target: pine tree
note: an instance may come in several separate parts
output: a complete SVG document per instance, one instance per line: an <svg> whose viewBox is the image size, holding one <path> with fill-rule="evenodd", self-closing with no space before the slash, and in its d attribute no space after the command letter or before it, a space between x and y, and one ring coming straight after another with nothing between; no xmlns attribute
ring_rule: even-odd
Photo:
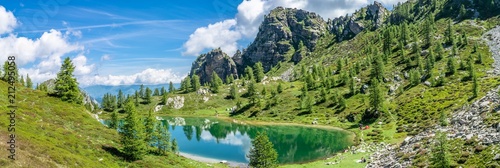
<svg viewBox="0 0 500 168"><path fill-rule="evenodd" d="M122 108L125 100L125 98L121 89L118 91L117 103L117 107L119 108Z"/></svg>
<svg viewBox="0 0 500 168"><path fill-rule="evenodd" d="M473 82L473 89L472 87L473 91L473 96L474 98L478 96L479 90L479 86L477 77L474 73L472 78Z"/></svg>
<svg viewBox="0 0 500 168"><path fill-rule="evenodd" d="M22 74L20 77L20 80L19 81L22 86L26 86L25 85L24 79Z"/></svg>
<svg viewBox="0 0 500 168"><path fill-rule="evenodd" d="M164 86L162 86L162 88L160 90L160 96L163 96L166 92L166 90Z"/></svg>
<svg viewBox="0 0 500 168"><path fill-rule="evenodd" d="M373 78L371 79L370 92L370 105L372 109L371 111L373 112L380 111L383 109L383 105L384 99L382 91L380 87L379 81L375 78Z"/></svg>
<svg viewBox="0 0 500 168"><path fill-rule="evenodd" d="M194 74L191 79L192 79L192 91L196 91L195 92L199 90L201 88L200 77L198 75Z"/></svg>
<svg viewBox="0 0 500 168"><path fill-rule="evenodd" d="M219 91L220 86L222 86L223 85L222 80L217 74L214 70L212 73L212 74L210 89L213 93L218 93Z"/></svg>
<svg viewBox="0 0 500 168"><path fill-rule="evenodd" d="M247 66L244 71L245 73L245 79L251 81L255 81L254 74L252 67L248 66Z"/></svg>
<svg viewBox="0 0 500 168"><path fill-rule="evenodd" d="M370 76L379 80L382 81L384 77L384 64L382 58L380 56L376 56L376 58L374 64L372 66L371 74Z"/></svg>
<svg viewBox="0 0 500 168"><path fill-rule="evenodd" d="M326 102L327 98L327 92L325 88L326 87L322 87L320 91L320 96L319 96L320 98L318 102L319 103L321 103Z"/></svg>
<svg viewBox="0 0 500 168"><path fill-rule="evenodd" d="M74 103L81 104L82 100L80 92L76 78L74 78L73 74L75 67L71 61L69 57L66 57L57 76L55 84L55 94L56 96L61 98L61 100Z"/></svg>
<svg viewBox="0 0 500 168"><path fill-rule="evenodd" d="M144 139L146 144L151 145L153 141L153 137L155 132L154 128L155 126L155 122L156 120L153 114L153 112L154 111L150 110L148 111L148 115L144 123L145 133L145 137Z"/></svg>
<svg viewBox="0 0 500 168"><path fill-rule="evenodd" d="M170 139L170 133L168 132L168 128L167 128L160 123L162 122L157 122L155 130L155 134L153 137L153 141L155 144L158 150L158 153L164 155L169 151L171 150L170 147L171 146Z"/></svg>
<svg viewBox="0 0 500 168"><path fill-rule="evenodd" d="M283 87L281 81L279 84L278 82L277 91L278 93L282 93L283 91Z"/></svg>
<svg viewBox="0 0 500 168"><path fill-rule="evenodd" d="M434 167L445 168L449 168L450 166L450 162L447 150L448 150L448 143L446 138L446 134L442 132L438 132L435 137L436 137L436 139L434 143L434 147L432 149L432 157L430 158L431 164Z"/></svg>
<svg viewBox="0 0 500 168"><path fill-rule="evenodd" d="M356 93L356 81L352 78L350 78L349 83L349 90L351 95L355 95Z"/></svg>
<svg viewBox="0 0 500 168"><path fill-rule="evenodd" d="M169 83L169 91L168 89L169 93L173 93L175 90L174 86L173 85L173 84L171 80Z"/></svg>
<svg viewBox="0 0 500 168"><path fill-rule="evenodd" d="M406 22L405 21L402 25L401 32L401 40L402 44L406 45L407 44L408 44L409 37L409 33L408 26Z"/></svg>
<svg viewBox="0 0 500 168"><path fill-rule="evenodd" d="M167 93L166 93L162 95L162 99L161 100L162 104L166 105L167 101Z"/></svg>
<svg viewBox="0 0 500 168"><path fill-rule="evenodd" d="M144 98L145 96L145 91L144 86L142 83L140 86L139 92L139 96L140 98Z"/></svg>
<svg viewBox="0 0 500 168"><path fill-rule="evenodd" d="M412 69L411 71L410 69L410 85L412 86L416 86L420 83L421 79L421 75L419 71L417 70Z"/></svg>
<svg viewBox="0 0 500 168"><path fill-rule="evenodd" d="M466 10L464 5L462 4L459 11L459 18L461 19L465 19L466 18L466 14L467 10Z"/></svg>
<svg viewBox="0 0 500 168"><path fill-rule="evenodd" d="M188 75L184 80L184 86L182 87L185 93L189 93L192 89L192 86L193 88L191 81L191 77L190 79Z"/></svg>
<svg viewBox="0 0 500 168"><path fill-rule="evenodd" d="M257 83L261 82L263 80L264 76L265 76L263 67L261 62L257 62L254 66L255 72L255 79Z"/></svg>
<svg viewBox="0 0 500 168"><path fill-rule="evenodd" d="M278 155L272 144L267 136L265 132L258 132L256 138L252 141L253 147L250 151L248 156L250 160L249 166L253 167L258 168L272 168L277 167L277 159Z"/></svg>
<svg viewBox="0 0 500 168"><path fill-rule="evenodd" d="M33 83L30 77L29 78L29 74L27 74L26 77L26 86L31 89L33 89Z"/></svg>
<svg viewBox="0 0 500 168"><path fill-rule="evenodd" d="M232 84L230 89L230 93L229 98L234 100L235 99L237 98L237 91L236 84Z"/></svg>
<svg viewBox="0 0 500 168"><path fill-rule="evenodd" d="M234 80L233 74L231 74L227 76L226 79L226 84L231 84L235 81Z"/></svg>
<svg viewBox="0 0 500 168"><path fill-rule="evenodd" d="M447 67L447 75L450 76L455 74L456 72L456 65L454 57L450 57L448 58Z"/></svg>
<svg viewBox="0 0 500 168"><path fill-rule="evenodd" d="M143 158L147 151L147 147L144 141L144 127L142 122L136 111L134 104L129 100L125 105L125 112L129 115L125 118L125 122L120 133L121 137L121 143L123 147L122 151L125 155L127 160L139 160Z"/></svg>
<svg viewBox="0 0 500 168"><path fill-rule="evenodd" d="M136 90L135 95L135 102L134 103L136 107L139 106L139 94Z"/></svg>
<svg viewBox="0 0 500 168"><path fill-rule="evenodd" d="M153 96L159 96L160 94L158 87L157 89L156 87L153 93Z"/></svg>
<svg viewBox="0 0 500 168"><path fill-rule="evenodd" d="M171 149L173 153L177 154L179 149L177 143L176 139L174 138L172 141Z"/></svg>
<svg viewBox="0 0 500 168"><path fill-rule="evenodd" d="M254 102L255 104L255 99L257 92L255 87L255 83L254 81L250 81L248 85L247 86L247 95L251 100L253 105Z"/></svg>
<svg viewBox="0 0 500 168"><path fill-rule="evenodd" d="M118 127L118 116L117 111L113 111L111 115L111 119L110 122L109 127L113 129L117 129Z"/></svg>
<svg viewBox="0 0 500 168"><path fill-rule="evenodd" d="M150 88L148 87L147 86L145 93L145 98L144 96L145 102L146 104L150 104L152 101L152 92Z"/></svg>
<svg viewBox="0 0 500 168"><path fill-rule="evenodd" d="M446 43L448 44L452 44L454 43L454 39L453 37L454 33L452 20L450 19L448 23L448 27L445 33L446 39Z"/></svg>

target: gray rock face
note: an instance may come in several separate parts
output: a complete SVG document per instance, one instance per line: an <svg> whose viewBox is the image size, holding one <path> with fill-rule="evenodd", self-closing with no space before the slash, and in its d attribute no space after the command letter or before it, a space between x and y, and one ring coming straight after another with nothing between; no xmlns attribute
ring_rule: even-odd
<svg viewBox="0 0 500 168"><path fill-rule="evenodd" d="M361 32L365 29L375 30L376 29L383 25L384 22L389 15L389 11L385 8L380 3L375 1L374 3L357 11L351 16L343 16L336 18L332 20L328 20L328 29L337 36L337 40L341 41L350 39Z"/></svg>
<svg viewBox="0 0 500 168"><path fill-rule="evenodd" d="M211 51L205 54L200 55L197 59L193 62L190 74L195 74L199 76L201 84L205 83L210 82L212 76L212 72L215 71L219 77L225 81L226 77L232 74L236 79L237 71L235 62L228 55L223 52L219 48Z"/></svg>
<svg viewBox="0 0 500 168"><path fill-rule="evenodd" d="M240 71L247 66L251 66L260 61L263 65L265 72L269 71L271 67L282 61L290 61L293 55L287 55L288 52L292 50L299 51L299 44L303 43L304 46L302 50L306 50L305 52L312 51L316 45L317 41L327 30L325 21L317 14L298 9L294 9L278 7L265 16L264 20L254 41L242 54L242 62L240 63L236 61ZM300 54L296 55L294 61L297 62L308 54Z"/></svg>

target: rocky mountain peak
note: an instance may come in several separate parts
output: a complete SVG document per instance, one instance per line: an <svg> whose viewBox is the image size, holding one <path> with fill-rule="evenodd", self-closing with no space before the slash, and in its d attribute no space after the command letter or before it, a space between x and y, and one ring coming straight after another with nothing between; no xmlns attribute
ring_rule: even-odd
<svg viewBox="0 0 500 168"><path fill-rule="evenodd" d="M360 9L355 12L350 16L348 15L339 17L332 20L328 20L328 28L331 32L337 36L337 40L340 41L351 39L365 29L374 30L382 26L390 13L381 3L375 1L374 3Z"/></svg>
<svg viewBox="0 0 500 168"><path fill-rule="evenodd" d="M312 51L316 45L317 40L327 31L326 23L320 16L315 13L306 11L305 10L277 7L264 17L264 20L259 28L259 31L254 41L246 50L242 55L242 62L237 64L240 70L252 65L258 62L262 63L265 71L269 70L280 61L290 61L292 57L293 53L289 54L289 51L296 51L301 41L308 51Z"/></svg>
<svg viewBox="0 0 500 168"><path fill-rule="evenodd" d="M212 76L212 72L215 71L220 78L224 80L228 76L232 74L235 75L237 74L236 64L234 62L230 57L219 48L211 50L210 52L201 55L193 62L191 70L191 75L195 74L199 76L201 84L205 83L210 82Z"/></svg>

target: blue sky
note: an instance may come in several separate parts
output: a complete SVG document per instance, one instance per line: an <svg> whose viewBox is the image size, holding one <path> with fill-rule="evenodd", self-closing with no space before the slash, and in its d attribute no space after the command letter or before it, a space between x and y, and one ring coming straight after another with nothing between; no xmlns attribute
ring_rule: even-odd
<svg viewBox="0 0 500 168"><path fill-rule="evenodd" d="M177 82L188 73L192 62L200 54L219 47L231 55L238 49L245 47L252 41L265 14L275 7L280 6L300 8L318 13L326 19L346 14L374 2L370 0L275 0L271 1L261 0L217 0L165 1L124 1L86 0L42 0L38 1L18 0L0 0L0 54L3 59L8 55L16 55L21 75L29 74L36 83L55 77L62 59L70 57L76 66L75 75L82 86L99 84L108 85L139 84L162 84L170 81ZM381 0L386 7L402 0Z"/></svg>

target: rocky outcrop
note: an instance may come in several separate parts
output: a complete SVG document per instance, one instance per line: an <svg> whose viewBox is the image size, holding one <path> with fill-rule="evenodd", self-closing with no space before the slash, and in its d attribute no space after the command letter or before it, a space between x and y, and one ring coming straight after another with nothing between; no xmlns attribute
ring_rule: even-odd
<svg viewBox="0 0 500 168"><path fill-rule="evenodd" d="M241 70L248 66L253 66L256 62L261 62L266 72L281 61L290 61L293 53L289 54L290 51L298 51L301 42L307 51L312 51L316 45L318 40L327 30L326 24L320 16L314 13L298 9L294 9L279 7L272 10L269 14L265 16L258 33L252 44L243 52L241 62L236 61L238 57L235 56L235 61Z"/></svg>
<svg viewBox="0 0 500 168"><path fill-rule="evenodd" d="M390 146L382 150L375 152L371 157L372 162L367 165L368 168L383 167L410 167L413 159L418 152L417 146L419 146L426 143L435 136L437 132L446 132L448 138L459 138L468 140L475 136L481 145L500 144L500 128L498 123L492 125L488 124L485 124L483 116L491 115L490 113L499 113L500 109L496 108L500 103L500 97L498 94L499 87L488 92L486 96L476 101L470 105L466 105L452 114L449 125L445 127L438 125L414 136L407 137L401 145L395 146ZM396 153L402 153L409 154L408 159L403 159Z"/></svg>
<svg viewBox="0 0 500 168"><path fill-rule="evenodd" d="M328 28L330 32L336 35L338 41L348 40L352 38L361 32L366 29L370 30L374 30L382 26L386 19L390 13L387 9L383 7L381 3L375 1L374 3L357 11L350 16L346 15L332 20L328 20Z"/></svg>
<svg viewBox="0 0 500 168"><path fill-rule="evenodd" d="M176 96L172 98L168 98L166 103L165 105L172 108L177 109L179 109L183 107L184 105L184 101L185 101L184 97L178 96Z"/></svg>
<svg viewBox="0 0 500 168"><path fill-rule="evenodd" d="M195 61L192 65L191 71L191 75L195 74L199 76L202 84L210 82L212 76L212 72L216 72L219 77L225 81L226 77L233 74L236 78L237 72L236 65L232 59L225 53L219 48L211 51L205 54L200 55Z"/></svg>

